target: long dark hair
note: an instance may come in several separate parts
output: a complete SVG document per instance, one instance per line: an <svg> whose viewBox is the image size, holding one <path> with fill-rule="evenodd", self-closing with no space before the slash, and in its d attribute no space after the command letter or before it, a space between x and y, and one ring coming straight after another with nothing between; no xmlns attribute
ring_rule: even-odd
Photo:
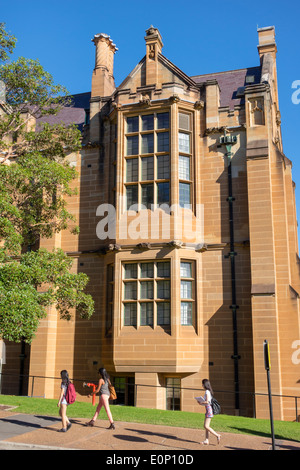
<svg viewBox="0 0 300 470"><path fill-rule="evenodd" d="M62 370L60 374L61 374L62 383L65 385L69 385L70 381L68 371L66 370Z"/></svg>
<svg viewBox="0 0 300 470"><path fill-rule="evenodd" d="M202 380L202 384L204 388L204 389L210 391L213 396L213 391L210 383L208 379L204 379Z"/></svg>
<svg viewBox="0 0 300 470"><path fill-rule="evenodd" d="M104 381L104 382L109 381L110 381L110 379L109 375L106 370L105 368L100 368L99 370L99 374L100 374Z"/></svg>

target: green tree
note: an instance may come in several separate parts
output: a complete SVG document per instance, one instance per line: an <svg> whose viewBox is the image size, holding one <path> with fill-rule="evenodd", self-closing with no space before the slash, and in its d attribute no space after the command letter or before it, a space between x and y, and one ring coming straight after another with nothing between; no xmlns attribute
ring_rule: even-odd
<svg viewBox="0 0 300 470"><path fill-rule="evenodd" d="M57 115L63 106L70 105L67 90L59 85L55 85L52 76L44 70L38 60L26 59L22 57L13 62L8 61L9 55L13 50L16 40L5 29L3 22L0 26L0 83L2 87L0 98L0 238L1 242L0 255L0 338L16 342L25 341L30 343L34 337L40 319L46 316L46 307L54 304L63 319L70 319L72 308L83 318L89 318L95 309L92 297L84 292L89 278L84 274L71 274L72 260L60 250L55 250L51 253L44 249L37 249L40 237L50 238L62 230L70 229L74 233L78 233L79 229L72 214L67 211L66 197L76 193L71 184L76 176L76 170L70 166L67 157L69 153L78 151L81 146L81 134L75 125L67 125L63 123L52 125L41 120L42 116Z"/></svg>

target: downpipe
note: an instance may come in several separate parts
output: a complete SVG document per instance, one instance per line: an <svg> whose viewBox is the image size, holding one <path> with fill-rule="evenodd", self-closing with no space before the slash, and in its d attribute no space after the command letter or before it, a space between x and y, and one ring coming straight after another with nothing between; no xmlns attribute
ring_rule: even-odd
<svg viewBox="0 0 300 470"><path fill-rule="evenodd" d="M236 251L235 253L234 232L233 203L235 200L232 189L232 145L236 144L237 140L236 136L227 135L225 129L224 135L220 139L220 144L225 146L226 150L225 155L227 158L228 184L228 196L227 201L229 205L229 218L230 240L230 253L224 257L230 259L231 275L231 292L232 302L230 306L232 313L233 343L233 355L230 357L233 359L234 369L234 379L235 401L235 409L237 414L239 414L240 405L239 388L239 362L240 356L238 353L238 342L237 319L237 310L239 307L236 301L236 284L235 261Z"/></svg>

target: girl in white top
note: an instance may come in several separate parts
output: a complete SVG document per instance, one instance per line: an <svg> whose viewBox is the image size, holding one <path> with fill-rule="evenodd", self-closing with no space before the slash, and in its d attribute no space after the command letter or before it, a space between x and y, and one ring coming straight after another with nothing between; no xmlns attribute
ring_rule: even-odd
<svg viewBox="0 0 300 470"><path fill-rule="evenodd" d="M213 393L212 388L208 379L204 379L202 382L203 387L205 390L204 401L201 403L205 406L206 410L205 416L204 427L206 435L206 437L202 444L207 445L209 444L209 433L210 433L217 437L217 440L218 444L220 443L221 435L217 434L210 426L210 422L212 417L214 416L213 413L211 405L211 401Z"/></svg>
<svg viewBox="0 0 300 470"><path fill-rule="evenodd" d="M62 381L61 384L61 388L59 400L57 405L60 409L59 413L62 419L62 428L58 431L61 432L65 432L69 430L71 426L71 423L68 418L66 413L68 404L66 400L66 395L68 386L70 382L68 373L66 370L62 370L61 373L61 377Z"/></svg>

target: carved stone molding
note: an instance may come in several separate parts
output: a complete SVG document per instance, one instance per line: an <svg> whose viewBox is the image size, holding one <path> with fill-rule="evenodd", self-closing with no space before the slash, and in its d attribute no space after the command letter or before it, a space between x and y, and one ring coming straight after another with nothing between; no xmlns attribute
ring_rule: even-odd
<svg viewBox="0 0 300 470"><path fill-rule="evenodd" d="M143 94L139 101L140 104L146 106L151 106L151 100L149 95L148 94L144 94L144 96Z"/></svg>
<svg viewBox="0 0 300 470"><path fill-rule="evenodd" d="M200 110L204 108L205 104L204 101L200 100L199 100L195 102L194 106L196 110Z"/></svg>
<svg viewBox="0 0 300 470"><path fill-rule="evenodd" d="M169 100L171 103L172 104L180 101L180 97L176 94L175 94L169 98Z"/></svg>
<svg viewBox="0 0 300 470"><path fill-rule="evenodd" d="M207 249L207 244L203 243L200 244L199 244L195 247L195 251L203 253L201 252L203 252L207 251L208 247Z"/></svg>
<svg viewBox="0 0 300 470"><path fill-rule="evenodd" d="M253 98L249 99L250 123L251 126L260 125L264 125L265 123L264 110L264 98L262 97L255 97L257 98Z"/></svg>
<svg viewBox="0 0 300 470"><path fill-rule="evenodd" d="M172 240L172 241L168 243L168 245L174 248L178 248L177 249L182 247L183 246L183 242L178 240Z"/></svg>
<svg viewBox="0 0 300 470"><path fill-rule="evenodd" d="M104 250L106 254L107 253L113 252L115 251L119 251L121 250L121 246L117 244L110 244L106 246Z"/></svg>
<svg viewBox="0 0 300 470"><path fill-rule="evenodd" d="M151 244L149 243L143 242L138 244L137 243L137 248L141 249L142 250L147 250L151 248Z"/></svg>
<svg viewBox="0 0 300 470"><path fill-rule="evenodd" d="M221 127L217 127L207 128L204 133L204 136L207 136L213 134L220 133L224 133L225 130L228 131L225 125Z"/></svg>

